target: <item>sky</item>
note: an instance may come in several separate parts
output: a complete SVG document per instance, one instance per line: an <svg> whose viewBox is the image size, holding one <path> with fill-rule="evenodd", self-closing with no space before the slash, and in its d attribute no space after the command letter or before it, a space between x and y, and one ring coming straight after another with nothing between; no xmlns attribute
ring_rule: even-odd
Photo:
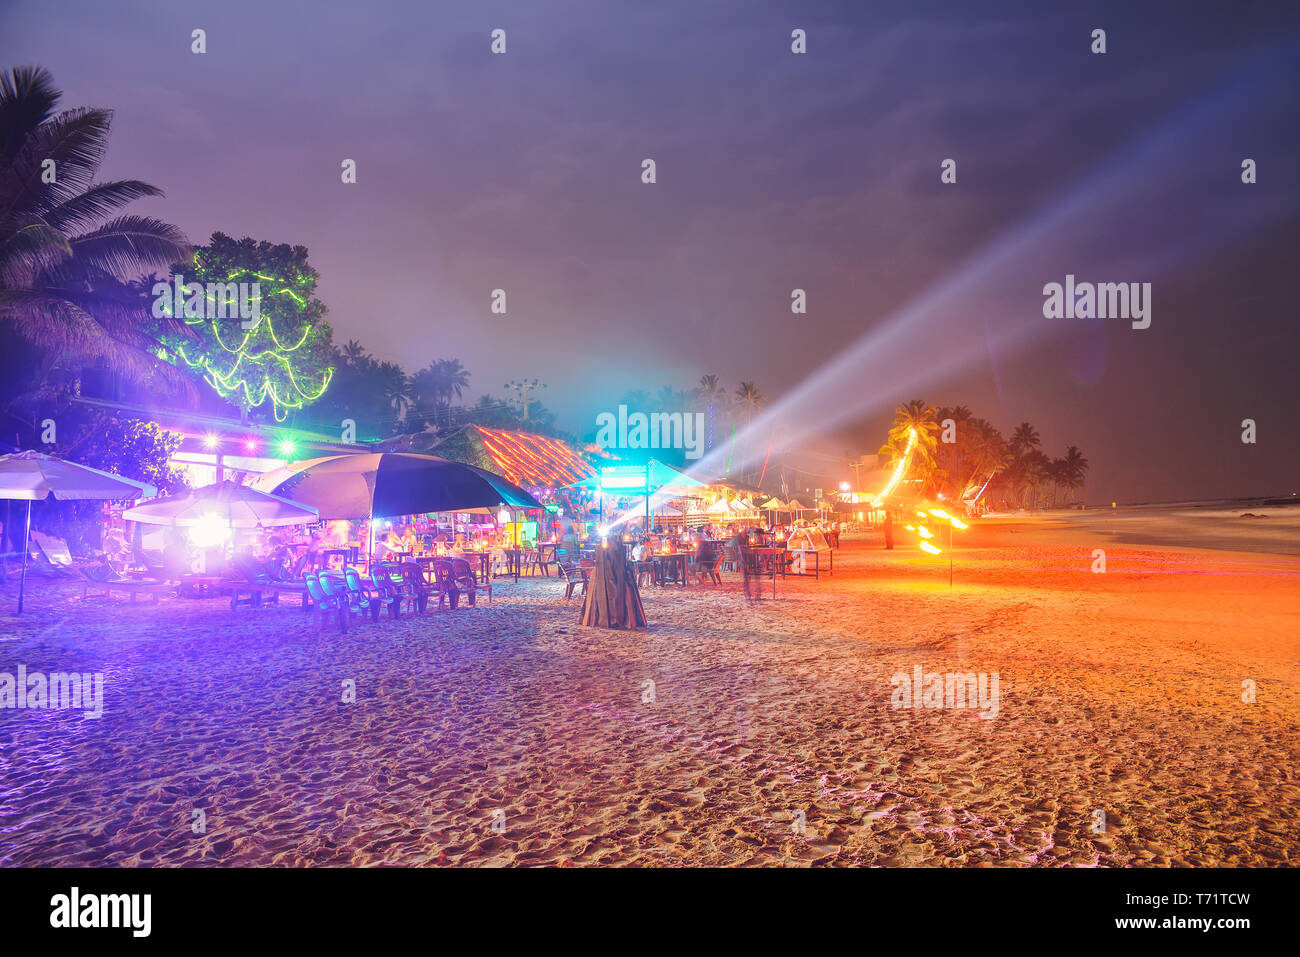
<svg viewBox="0 0 1300 957"><path fill-rule="evenodd" d="M167 193L132 208L177 224L198 244L215 231L307 246L337 343L353 339L413 372L437 357L458 357L471 372L469 401L516 378L539 378L560 427L581 436L630 389L691 388L704 373L757 382L770 403L761 425L795 447L787 457L828 479L853 477L840 459L879 448L895 407L911 398L968 407L1004 430L1030 420L1053 456L1076 444L1091 461L1086 502L1169 501L1300 492L1296 365L1300 344L1292 278L1300 245L1300 6L1293 3L1044 3L491 2L0 2L0 67L36 62L51 71L67 106L112 107L116 119L103 178L141 178ZM1044 284L1077 281L1151 283L1151 324L1043 317ZM806 290L807 314L791 313L792 289ZM357 183L341 183L343 159L357 160ZM506 30L506 53L492 55L490 32ZM206 30L207 53L191 53L193 29ZM507 292L506 315L490 312L495 288ZM807 53L791 52L792 30L806 30ZM1256 161L1257 183L1241 182L1242 159ZM656 160L656 183L642 183L642 159ZM956 183L940 182L943 160L956 160ZM1256 420L1256 443L1240 441L1246 418ZM1106 53L1091 52L1096 28L1106 30Z"/></svg>

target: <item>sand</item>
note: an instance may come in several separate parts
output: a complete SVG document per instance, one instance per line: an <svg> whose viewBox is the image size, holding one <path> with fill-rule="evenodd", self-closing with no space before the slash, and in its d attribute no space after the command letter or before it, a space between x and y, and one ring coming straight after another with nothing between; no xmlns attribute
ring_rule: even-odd
<svg viewBox="0 0 1300 957"><path fill-rule="evenodd" d="M888 553L874 540L845 541L830 578L778 583L778 600L749 605L733 579L723 586L644 590L650 630L632 634L583 628L556 578L499 584L493 605L324 631L293 605L232 613L223 600L80 601L80 589L36 582L30 615L14 619L12 579L0 594L0 669L101 671L106 675L105 716L96 722L69 711L0 711L0 865L469 865L894 865L958 866L1292 865L1300 856L1300 559L1277 555L1128 545L1056 519L991 521L966 532L949 588L946 562L904 545ZM894 709L890 676L922 670L999 673L998 717L984 720L972 709ZM1091 573L1093 547L1106 548L1107 573ZM356 703L342 702L344 680L356 681ZM1256 682L1256 702L1243 703L1243 679Z"/></svg>

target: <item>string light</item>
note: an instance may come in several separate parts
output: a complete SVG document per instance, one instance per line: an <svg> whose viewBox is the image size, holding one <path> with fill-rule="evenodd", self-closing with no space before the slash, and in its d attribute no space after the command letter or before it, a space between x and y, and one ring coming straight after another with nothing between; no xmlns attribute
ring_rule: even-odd
<svg viewBox="0 0 1300 957"><path fill-rule="evenodd" d="M254 328L243 331L238 344L226 342L217 319L183 317L185 324L191 326L207 325L219 350L216 355L190 356L183 343L175 346L176 356L190 368L198 371L206 382L225 399L238 395L242 404L255 409L270 399L275 420L283 423L291 410L299 409L323 396L336 370L331 366L325 370L318 386L301 383L289 357L317 339L315 324L305 324L297 342L290 344L281 340L269 315L262 314ZM291 280L237 267L226 276L227 283L249 278L263 281L274 287L265 295L289 297L300 308L308 305L308 299L293 290ZM294 280L309 296L315 277L300 275ZM233 358L229 363L219 360L222 354ZM275 373L281 374L282 380L277 384Z"/></svg>

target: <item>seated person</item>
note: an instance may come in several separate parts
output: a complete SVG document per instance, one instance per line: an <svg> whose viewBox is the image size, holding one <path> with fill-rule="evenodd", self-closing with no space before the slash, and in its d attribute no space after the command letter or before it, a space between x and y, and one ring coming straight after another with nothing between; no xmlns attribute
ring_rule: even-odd
<svg viewBox="0 0 1300 957"><path fill-rule="evenodd" d="M396 532L390 531L382 541L377 541L371 558L376 562L395 561L396 557L395 553L401 550L401 542Z"/></svg>
<svg viewBox="0 0 1300 957"><path fill-rule="evenodd" d="M713 543L707 539L704 535L700 534L696 538L693 560L695 564L711 568L716 561L717 557Z"/></svg>
<svg viewBox="0 0 1300 957"><path fill-rule="evenodd" d="M271 580L279 581L288 578L293 564L293 557L290 550L280 535L271 535L267 543L267 552L263 563L266 573Z"/></svg>
<svg viewBox="0 0 1300 957"><path fill-rule="evenodd" d="M639 563L648 560L650 553L644 541L638 541L631 551L632 560Z"/></svg>

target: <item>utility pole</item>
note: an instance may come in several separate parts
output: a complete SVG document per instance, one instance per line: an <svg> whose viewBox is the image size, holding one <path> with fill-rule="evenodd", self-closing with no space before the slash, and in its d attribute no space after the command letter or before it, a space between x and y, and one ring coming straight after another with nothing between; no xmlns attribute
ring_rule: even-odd
<svg viewBox="0 0 1300 957"><path fill-rule="evenodd" d="M548 386L535 378L530 380L513 380L504 384L504 388L514 391L520 398L523 410L523 422L529 422L530 393L534 390L540 388L544 389Z"/></svg>
<svg viewBox="0 0 1300 957"><path fill-rule="evenodd" d="M854 470L855 475L854 490L856 493L861 491L860 469L863 463L860 461L848 463L850 468Z"/></svg>

